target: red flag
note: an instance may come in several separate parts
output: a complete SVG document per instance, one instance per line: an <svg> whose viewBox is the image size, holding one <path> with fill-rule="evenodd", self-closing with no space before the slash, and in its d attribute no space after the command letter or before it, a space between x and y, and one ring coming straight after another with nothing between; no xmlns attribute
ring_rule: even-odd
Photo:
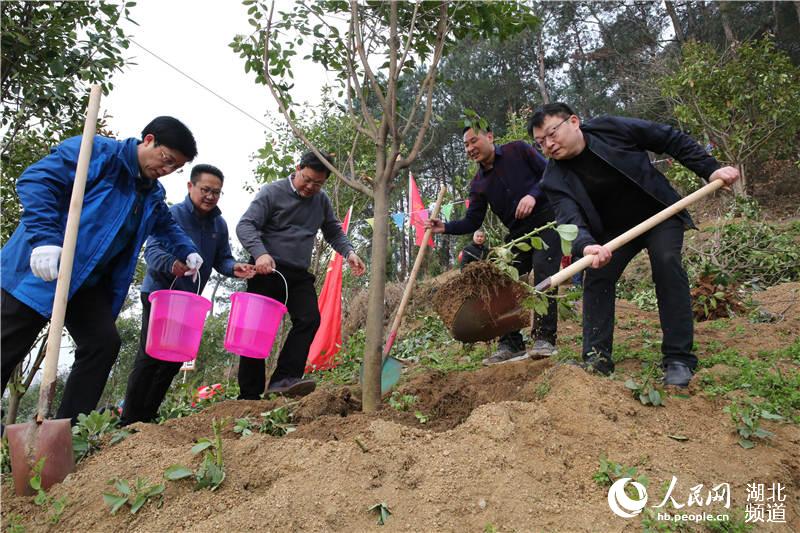
<svg viewBox="0 0 800 533"><path fill-rule="evenodd" d="M333 368L337 364L334 360L334 355L340 351L342 342L341 333L341 302L343 266L343 257L336 252L327 269L326 278L318 299L318 304L321 317L320 326L310 347L305 369L306 373ZM347 235L352 209L352 205L342 224L343 232Z"/></svg>
<svg viewBox="0 0 800 533"><path fill-rule="evenodd" d="M424 225L428 217L428 212L425 207L419 192L413 175L409 174L409 199L411 222L415 229L416 238L415 243L418 247L422 244L425 231ZM431 236L428 244L431 248L435 245Z"/></svg>

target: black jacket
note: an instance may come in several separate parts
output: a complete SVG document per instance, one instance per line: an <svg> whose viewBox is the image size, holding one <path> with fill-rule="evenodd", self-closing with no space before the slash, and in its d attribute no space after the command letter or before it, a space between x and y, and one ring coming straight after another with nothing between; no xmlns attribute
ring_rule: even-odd
<svg viewBox="0 0 800 533"><path fill-rule="evenodd" d="M653 198L666 207L679 200L680 196L664 176L651 164L647 151L670 155L705 180L720 167L719 163L689 136L670 126L632 118L606 116L591 120L581 126L588 149L631 180ZM541 184L555 210L558 224L575 224L580 230L572 246L572 256L580 256L587 245L598 244L596 237L604 234L603 222L597 212L580 179L568 166L557 160L550 159L545 170ZM685 209L678 215L688 228L696 228Z"/></svg>
<svg viewBox="0 0 800 533"><path fill-rule="evenodd" d="M472 262L485 259L488 254L488 248L484 245L478 245L473 242L466 246L462 251L462 255L461 268Z"/></svg>

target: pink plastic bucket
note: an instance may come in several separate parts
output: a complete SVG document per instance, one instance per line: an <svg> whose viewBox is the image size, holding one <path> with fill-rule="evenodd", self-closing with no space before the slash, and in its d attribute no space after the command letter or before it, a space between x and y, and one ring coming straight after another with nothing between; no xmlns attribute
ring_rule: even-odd
<svg viewBox="0 0 800 533"><path fill-rule="evenodd" d="M205 320L212 304L207 298L188 292L173 290L159 290L150 294L151 309L145 350L147 354L156 359L172 362L186 362L196 358L201 340Z"/></svg>
<svg viewBox="0 0 800 533"><path fill-rule="evenodd" d="M264 359L268 357L283 317L287 311L287 306L271 298L251 293L238 292L231 295L232 302L224 344L225 349L233 353L250 358Z"/></svg>

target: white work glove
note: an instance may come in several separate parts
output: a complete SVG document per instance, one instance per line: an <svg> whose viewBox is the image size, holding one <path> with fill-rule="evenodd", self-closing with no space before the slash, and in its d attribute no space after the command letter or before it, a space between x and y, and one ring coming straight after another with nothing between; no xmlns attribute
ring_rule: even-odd
<svg viewBox="0 0 800 533"><path fill-rule="evenodd" d="M45 245L34 248L31 254L30 265L33 274L47 282L55 280L58 277L59 263L62 247L51 245Z"/></svg>
<svg viewBox="0 0 800 533"><path fill-rule="evenodd" d="M187 256L185 263L190 269L183 275L186 276L192 276L196 283L199 270L203 264L203 260L201 256L197 253L192 253Z"/></svg>

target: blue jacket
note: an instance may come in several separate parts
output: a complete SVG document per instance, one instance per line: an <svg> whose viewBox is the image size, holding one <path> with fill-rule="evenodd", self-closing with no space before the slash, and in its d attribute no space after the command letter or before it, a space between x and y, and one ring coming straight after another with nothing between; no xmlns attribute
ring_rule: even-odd
<svg viewBox="0 0 800 533"><path fill-rule="evenodd" d="M50 154L27 168L17 181L17 191L23 210L19 225L2 250L2 287L16 298L45 317L51 316L56 281L46 282L32 274L30 267L30 258L33 248L44 245L62 246L80 145L82 137L72 137L52 149ZM140 172L137 153L138 139L132 138L122 141L95 136L89 167L68 299L82 286L109 248L130 214L136 199L135 181ZM119 313L134 275L141 246L149 234L183 258L197 251L191 240L174 221L165 202L165 190L157 181L143 199L141 218L133 240L113 264L114 271L108 273L114 318Z"/></svg>
<svg viewBox="0 0 800 533"><path fill-rule="evenodd" d="M203 261L200 271L200 293L210 277L212 267L225 276L232 277L235 262L230 249L228 227L218 207L206 216L201 217L195 212L195 208L188 194L183 202L172 206L170 210L171 214L200 250ZM143 294L163 289L168 289L176 277L171 273L172 265L178 257L165 249L156 239L150 238L147 242L144 256L148 266L147 272L141 288ZM183 277L175 282L173 289L194 292L198 291L197 284L192 281L191 277Z"/></svg>
<svg viewBox="0 0 800 533"><path fill-rule="evenodd" d="M664 207L671 205L681 198L666 178L650 162L648 151L660 154L667 153L705 180L720 167L719 163L689 136L671 126L632 118L606 116L591 120L581 126L588 149L629 179ZM572 245L572 256L580 257L586 245L599 244L596 239L605 233L603 223L579 177L566 165L552 158L547 164L541 186L553 204L558 224L576 224L580 230ZM695 227L687 211L683 210L677 215L689 229Z"/></svg>

